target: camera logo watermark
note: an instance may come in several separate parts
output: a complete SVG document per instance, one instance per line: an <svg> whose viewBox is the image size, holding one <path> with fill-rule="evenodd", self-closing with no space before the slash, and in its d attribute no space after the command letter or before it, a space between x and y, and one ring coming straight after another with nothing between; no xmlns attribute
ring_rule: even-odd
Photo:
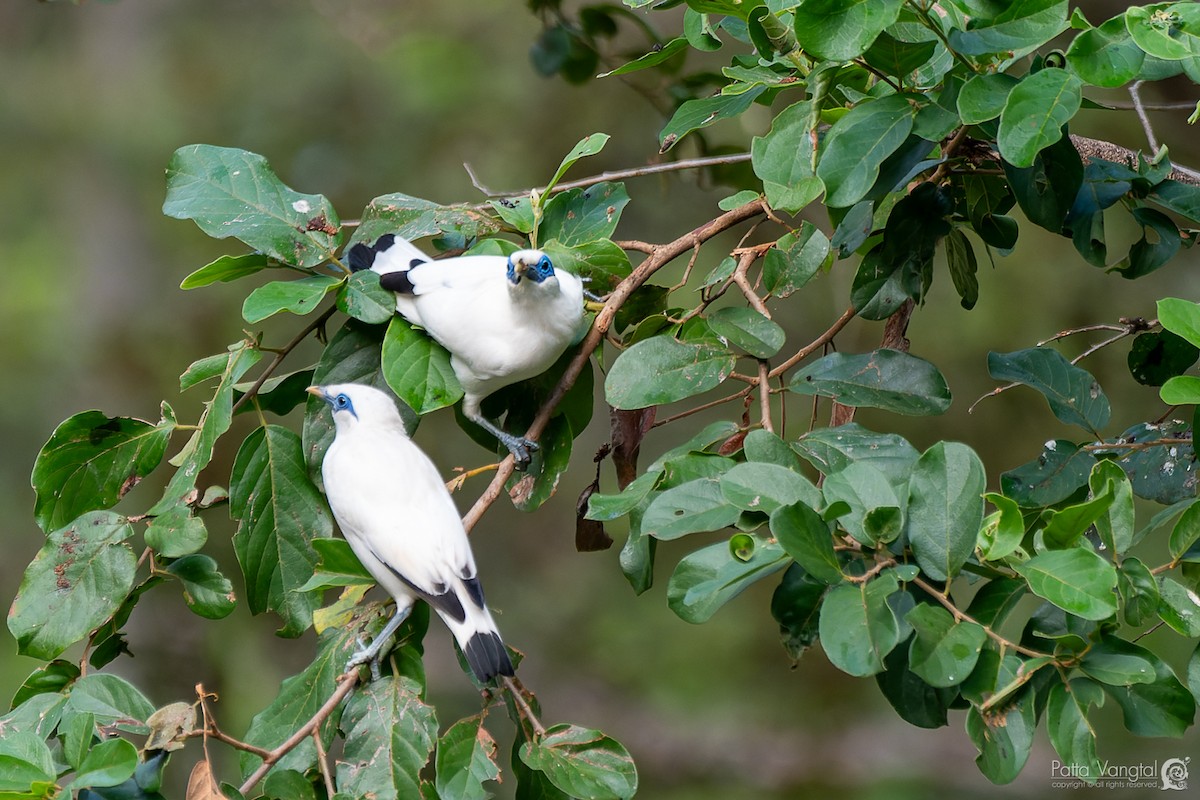
<svg viewBox="0 0 1200 800"><path fill-rule="evenodd" d="M1138 788L1181 791L1188 789L1190 756L1151 762L1120 764L1107 761L1098 764L1099 770L1095 775L1088 765L1078 764L1064 764L1058 760L1051 761L1051 784L1053 788L1084 788L1089 786L1099 788L1127 789Z"/></svg>

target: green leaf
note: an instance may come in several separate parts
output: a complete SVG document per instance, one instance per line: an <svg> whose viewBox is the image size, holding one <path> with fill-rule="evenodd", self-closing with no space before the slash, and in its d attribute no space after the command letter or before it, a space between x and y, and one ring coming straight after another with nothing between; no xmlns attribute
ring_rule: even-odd
<svg viewBox="0 0 1200 800"><path fill-rule="evenodd" d="M610 138L609 134L601 133L593 133L578 142L562 161L543 193L549 193L569 169L578 161L583 158L595 155L602 151Z"/></svg>
<svg viewBox="0 0 1200 800"><path fill-rule="evenodd" d="M27 678L12 697L11 707L16 708L29 699L43 693L59 693L71 685L81 674L78 665L65 660L57 659L36 668Z"/></svg>
<svg viewBox="0 0 1200 800"><path fill-rule="evenodd" d="M36 494L34 514L39 525L46 532L61 527L86 511L111 508L134 486L157 467L163 458L175 421L166 417L156 425L141 420L124 417L108 417L99 411L86 411L69 417L57 427L38 455L32 472L32 485Z"/></svg>
<svg viewBox="0 0 1200 800"><path fill-rule="evenodd" d="M332 257L341 238L340 221L331 203L324 196L299 194L280 181L262 156L242 150L204 145L189 145L175 151L167 168L167 194L162 213L173 218L193 220L207 234L215 238L236 237L252 248L284 263L304 267L312 267Z"/></svg>
<svg viewBox="0 0 1200 800"><path fill-rule="evenodd" d="M777 353L785 341L785 331L777 324L754 309L742 306L734 306L720 309L708 315L707 319L712 330L731 344L740 348L756 358L769 358Z"/></svg>
<svg viewBox="0 0 1200 800"><path fill-rule="evenodd" d="M1092 783L1101 776L1103 768L1095 753L1096 734L1087 718L1087 703L1081 701L1079 689L1084 682L1076 679L1069 684L1057 683L1051 687L1047 705L1047 728L1051 742L1065 767L1064 774L1078 775L1084 781Z"/></svg>
<svg viewBox="0 0 1200 800"><path fill-rule="evenodd" d="M674 539L692 533L718 530L735 523L740 515L740 510L729 503L722 492L720 481L713 478L698 478L669 489L656 496L646 509L641 525L643 534L662 540Z"/></svg>
<svg viewBox="0 0 1200 800"><path fill-rule="evenodd" d="M851 423L833 428L819 428L804 435L792 446L821 473L828 475L844 469L848 464L860 461L867 461L885 474L893 485L907 482L910 473L920 454L908 441L896 434L879 434L868 430L857 423Z"/></svg>
<svg viewBox="0 0 1200 800"><path fill-rule="evenodd" d="M774 247L768 250L764 256L762 276L763 284L767 291L780 298L785 298L803 287L829 262L830 242L817 227L805 219L798 230L789 232L777 240ZM772 202L772 207L780 207Z"/></svg>
<svg viewBox="0 0 1200 800"><path fill-rule="evenodd" d="M1153 683L1156 679L1156 674L1153 655L1139 646L1114 636L1105 635L1088 649L1078 665L1084 673L1103 684L1114 686L1127 686L1135 684Z"/></svg>
<svg viewBox="0 0 1200 800"><path fill-rule="evenodd" d="M352 550L348 542L341 538L313 539L312 546L318 557L318 565L312 578L296 591L306 592L333 587L361 585L373 585L376 581L362 564Z"/></svg>
<svg viewBox="0 0 1200 800"><path fill-rule="evenodd" d="M395 312L395 298L393 294L380 286L378 273L371 270L360 270L349 277L339 290L336 300L338 309L349 316L369 324L381 324L389 321Z"/></svg>
<svg viewBox="0 0 1200 800"><path fill-rule="evenodd" d="M1200 597L1191 589L1185 587L1168 576L1159 576L1159 590L1160 598L1158 613L1162 620L1175 631L1188 638L1200 638Z"/></svg>
<svg viewBox="0 0 1200 800"><path fill-rule="evenodd" d="M789 560L779 545L769 544L756 547L748 559L734 557L728 542L718 542L691 553L681 559L669 580L667 594L669 608L685 621L696 624L708 621L714 613L756 581L775 573L787 566Z"/></svg>
<svg viewBox="0 0 1200 800"><path fill-rule="evenodd" d="M422 701L422 687L410 678L387 676L368 684L350 698L343 713L341 726L346 734L346 750L337 764L337 784L339 791L355 797L372 797L382 799L420 797L420 773L432 754L437 735L437 724L434 708Z"/></svg>
<svg viewBox="0 0 1200 800"><path fill-rule="evenodd" d="M454 404L464 394L451 366L449 353L440 345L414 327L402 317L394 315L389 324L383 341L381 359L382 371L388 385L403 401L419 415Z"/></svg>
<svg viewBox="0 0 1200 800"><path fill-rule="evenodd" d="M747 433L743 441L743 451L748 462L770 464L786 468L793 472L803 475L802 464L795 451L782 439L776 434L761 428L757 428ZM819 504L819 499L815 504Z"/></svg>
<svg viewBox="0 0 1200 800"><path fill-rule="evenodd" d="M721 492L726 501L744 511L760 511L769 514L782 506L788 506L801 501L810 505L820 505L821 493L807 478L792 469L769 463L746 462L737 465L721 476L719 483Z"/></svg>
<svg viewBox="0 0 1200 800"><path fill-rule="evenodd" d="M849 208L863 198L876 182L883 161L903 145L912 129L916 110L906 98L896 95L860 103L834 123L826 135L817 171L826 188L826 203L833 208Z"/></svg>
<svg viewBox="0 0 1200 800"><path fill-rule="evenodd" d="M805 52L822 60L835 61L848 61L862 55L884 30L896 22L903 4L902 0L859 0L849 3L838 0L807 0L794 10L794 23L797 40Z"/></svg>
<svg viewBox="0 0 1200 800"><path fill-rule="evenodd" d="M479 714L460 720L452 725L438 740L436 752L436 784L439 797L467 800L486 800L492 795L483 787L484 781L497 781L501 772L496 762L497 744L491 735L483 726L483 716Z"/></svg>
<svg viewBox="0 0 1200 800"><path fill-rule="evenodd" d="M1099 430L1107 425L1110 417L1109 401L1093 376L1085 370L1072 364L1057 351L1045 348L1032 348L1005 354L993 352L988 353L988 373L996 380L1017 382L1032 387L1044 395L1053 413L1062 422L1079 426L1097 435Z"/></svg>
<svg viewBox="0 0 1200 800"><path fill-rule="evenodd" d="M1051 440L1046 442L1042 453L1035 460L1000 475L1004 494L1024 507L1043 507L1061 502L1087 483L1089 474L1096 462L1093 456L1068 440Z"/></svg>
<svg viewBox="0 0 1200 800"><path fill-rule="evenodd" d="M1008 58L1018 57L1044 44L1067 28L1068 3L1064 0L1025 0L1024 2L1004 3L972 4L970 26L957 27L950 30L949 45L962 55L1004 54Z"/></svg>
<svg viewBox="0 0 1200 800"><path fill-rule="evenodd" d="M531 463L523 473L512 475L505 486L516 508L523 511L533 511L541 507L557 490L561 477L567 470L572 449L573 431L569 419L564 414L551 418L539 440L540 448L533 453ZM514 417L510 414L508 420L510 425Z"/></svg>
<svg viewBox="0 0 1200 800"><path fill-rule="evenodd" d="M738 94L721 94L711 97L688 100L681 104L659 134L660 152L664 153L670 149L682 138L692 131L708 126L720 120L736 117L746 111L758 96L766 90L766 86L758 85Z"/></svg>
<svg viewBox="0 0 1200 800"><path fill-rule="evenodd" d="M63 715L64 723L77 714L91 714L99 727L114 726L121 730L144 734L148 732L145 722L155 711L154 705L133 685L119 676L105 673L92 673L77 680L71 690Z"/></svg>
<svg viewBox="0 0 1200 800"><path fill-rule="evenodd" d="M1121 443L1140 443L1144 448L1130 452L1124 449L1115 451L1119 464L1129 476L1135 495L1167 505L1196 496L1195 464L1196 458L1192 444L1179 442L1191 438L1191 425L1178 419L1159 424L1137 423L1122 433L1115 440Z"/></svg>
<svg viewBox="0 0 1200 800"><path fill-rule="evenodd" d="M850 509L849 513L839 517L839 523L860 543L872 546L893 541L901 532L903 525L903 504L894 487L883 473L868 462L856 462L850 464L840 471L827 475L822 490L826 503L831 504L838 501L846 503ZM871 513L892 508L895 512L895 524L887 532L875 531L869 523Z"/></svg>
<svg viewBox="0 0 1200 800"><path fill-rule="evenodd" d="M987 637L983 626L969 622L956 622L946 609L925 603L919 603L904 618L913 626L914 634L909 652L909 665L912 671L932 687L946 688L958 685L968 677L974 668Z"/></svg>
<svg viewBox="0 0 1200 800"><path fill-rule="evenodd" d="M1185 339L1194 346L1200 347L1200 304L1176 298L1164 298L1157 301L1157 311L1160 324L1167 330Z"/></svg>
<svg viewBox="0 0 1200 800"><path fill-rule="evenodd" d="M599 295L616 287L632 270L628 254L609 239L600 239L569 247L554 240L543 243L540 248L549 255L556 270L564 270L589 281L588 288Z"/></svg>
<svg viewBox="0 0 1200 800"><path fill-rule="evenodd" d="M844 583L833 588L827 595L821 607L819 628L821 643L831 663L844 672L859 677L874 675L884 669L883 659L899 643L899 626L887 598L899 589L899 583L894 573L886 572L864 583Z"/></svg>
<svg viewBox="0 0 1200 800"><path fill-rule="evenodd" d="M26 570L8 616L8 627L17 641L19 653L46 660L55 658L71 645L81 640L115 613L133 586L136 577L137 557L124 541L134 533L127 519L111 512L89 512L65 527L53 531Z"/></svg>
<svg viewBox="0 0 1200 800"><path fill-rule="evenodd" d="M934 580L941 581L954 577L973 551L983 516L982 498L986 484L984 467L978 456L968 446L953 442L939 442L923 453L914 468L909 484L907 533L917 561L923 571Z"/></svg>
<svg viewBox="0 0 1200 800"><path fill-rule="evenodd" d="M1121 600L1122 613L1127 623L1134 626L1140 626L1156 615L1159 605L1159 595L1158 584L1148 567L1136 557L1127 557L1121 563L1118 573L1118 590Z"/></svg>
<svg viewBox="0 0 1200 800"><path fill-rule="evenodd" d="M558 193L546 201L544 214L538 229L538 242L556 241L565 246L572 247L611 238L619 221L622 211L630 200L623 184L604 182L589 187L572 189Z"/></svg>
<svg viewBox="0 0 1200 800"><path fill-rule="evenodd" d="M113 738L99 743L89 751L77 768L73 780L64 788L68 790L76 790L87 787L111 787L122 783L132 776L139 762L137 749L130 741L120 738Z"/></svg>
<svg viewBox="0 0 1200 800"><path fill-rule="evenodd" d="M963 123L973 125L982 123L1000 116L1011 91L1019 82L1017 78L1004 73L987 73L975 75L964 84L957 98L957 108Z"/></svg>
<svg viewBox="0 0 1200 800"><path fill-rule="evenodd" d="M1145 60L1145 53L1131 38L1123 15L1118 15L1098 26L1079 33L1068 48L1066 54L1067 61L1072 70L1089 84L1107 88L1118 88L1135 79L1140 71Z"/></svg>
<svg viewBox="0 0 1200 800"><path fill-rule="evenodd" d="M466 205L447 206L401 193L393 193L374 198L364 210L359 225L348 244L362 242L373 243L382 235L391 233L411 241L445 232L457 232L468 238L474 238L498 231L499 226L494 219Z"/></svg>
<svg viewBox="0 0 1200 800"><path fill-rule="evenodd" d="M1128 31L1134 42L1148 55L1171 61L1193 58L1200 53L1200 17L1190 3L1175 3L1171 4L1156 4L1151 7L1132 7L1127 9L1124 16Z"/></svg>
<svg viewBox="0 0 1200 800"><path fill-rule="evenodd" d="M828 588L826 584L812 577L797 563L793 563L787 568L779 585L773 593L770 608L772 616L779 624L781 637L785 649L794 661L798 661L802 654L817 640L820 605Z"/></svg>
<svg viewBox="0 0 1200 800"><path fill-rule="evenodd" d="M613 495L594 493L589 498L587 519L599 521L608 521L617 519L628 514L640 505L650 494L660 477L660 473L648 472L637 477L620 493Z"/></svg>
<svg viewBox="0 0 1200 800"><path fill-rule="evenodd" d="M978 299L978 280L976 276L978 267L974 250L965 234L956 227L948 233L945 240L945 249L947 264L954 286L960 297L962 307L969 310L974 307Z"/></svg>
<svg viewBox="0 0 1200 800"><path fill-rule="evenodd" d="M145 533L145 543L159 555L168 558L177 558L197 552L203 547L208 537L207 529L202 519L192 514L193 510L189 505L180 504L173 507L151 519Z"/></svg>
<svg viewBox="0 0 1200 800"><path fill-rule="evenodd" d="M0 717L0 724L6 732L6 737L0 740L0 748L10 735L30 733L36 735L38 742L53 736L55 728L59 725L63 711L67 702L67 696L55 693L42 693L34 696L14 707L12 711Z"/></svg>
<svg viewBox="0 0 1200 800"><path fill-rule="evenodd" d="M1133 543L1135 517L1133 491L1130 481L1119 465L1107 460L1100 460L1092 469L1089 479L1089 485L1094 496L1104 492L1106 486L1112 486L1112 502L1104 514L1095 520L1096 529L1105 545L1119 557L1125 553Z"/></svg>
<svg viewBox="0 0 1200 800"><path fill-rule="evenodd" d="M343 628L330 628L318 636L318 651L316 657L301 673L284 679L274 700L252 719L243 741L269 750L281 744L298 729L310 720L336 689L338 676L343 672L347 660L358 648L357 631ZM303 773L316 764L316 749L311 736L277 761L274 770L294 769ZM345 705L339 705L317 728L326 748L332 743ZM241 775L245 778L260 765L262 759L249 753L242 753L240 764ZM378 692L385 692L396 683L390 678L385 681L375 681L367 688L376 688ZM350 700L360 708L368 703L361 688ZM345 789L339 774L339 786ZM385 758L381 767L387 767Z"/></svg>
<svg viewBox="0 0 1200 800"><path fill-rule="evenodd" d="M1178 559L1186 552L1200 539L1200 501L1190 505L1186 508L1174 527L1169 538L1169 549L1173 557Z"/></svg>
<svg viewBox="0 0 1200 800"><path fill-rule="evenodd" d="M9 797L49 797L53 795L46 789L52 788L57 773L54 758L46 742L32 733L6 731L5 737L0 737L0 792ZM35 792L37 784L51 784L51 786Z"/></svg>
<svg viewBox="0 0 1200 800"><path fill-rule="evenodd" d="M1116 587L1116 572L1111 563L1090 550L1080 546L1072 549L1048 551L1035 556L1026 562L1014 565L1014 569L1027 580L1032 591L1067 612L1088 620L1106 620L1117 611L1116 600L1112 590Z"/></svg>
<svg viewBox="0 0 1200 800"><path fill-rule="evenodd" d="M1005 784L1012 782L1022 770L1031 752L1036 725L1036 719L1032 694L1026 694L1003 713L985 717L974 705L967 711L967 732L979 752L976 762L979 769L992 783Z"/></svg>
<svg viewBox="0 0 1200 800"><path fill-rule="evenodd" d="M770 527L772 533L786 552L814 578L828 584L837 584L844 580L839 560L834 549L829 524L809 506L803 503L797 503L777 509L771 514Z"/></svg>
<svg viewBox="0 0 1200 800"><path fill-rule="evenodd" d="M284 311L299 315L305 315L315 310L325 295L342 284L341 279L323 275L315 275L296 280L286 281L273 281L257 288L247 296L243 304L242 315L245 320L252 324Z"/></svg>
<svg viewBox="0 0 1200 800"><path fill-rule="evenodd" d="M1108 483L1101 492L1093 492L1094 496L1090 500L1056 509L1047 510L1043 515L1043 540L1047 548L1059 549L1074 546L1084 534L1106 514L1115 499Z"/></svg>
<svg viewBox="0 0 1200 800"><path fill-rule="evenodd" d="M637 790L638 778L633 759L620 743L598 731L567 724L551 726L537 741L522 743L519 759L531 768L544 773L557 788L571 796L587 800L601 800L633 797Z"/></svg>
<svg viewBox="0 0 1200 800"><path fill-rule="evenodd" d="M668 60L678 54L688 49L688 41L683 37L676 37L660 47L646 54L615 69L596 75L600 78L622 75L656 66Z"/></svg>
<svg viewBox="0 0 1200 800"><path fill-rule="evenodd" d="M231 425L234 387L247 371L261 359L261 352L246 341L240 341L229 347L227 352L205 359L203 368L194 372L195 364L181 378L181 391L214 377L220 379L211 400L206 403L196 430L182 449L168 461L178 468L165 490L162 499L147 512L153 515L163 514L188 499L189 495L196 490L196 482L202 470L210 463L217 440L228 430Z"/></svg>
<svg viewBox="0 0 1200 800"><path fill-rule="evenodd" d="M813 171L812 128L814 124L811 101L802 101L788 107L775 116L770 131L766 136L754 137L751 148L752 164L755 173L762 181L767 201L772 208L796 213L819 196L824 187Z"/></svg>
<svg viewBox="0 0 1200 800"><path fill-rule="evenodd" d="M1024 78L1010 92L1001 114L997 141L1000 154L1007 161L1017 167L1030 167L1039 152L1063 138L1064 126L1078 113L1082 99L1082 83L1078 77L1060 68L1047 68Z"/></svg>
<svg viewBox="0 0 1200 800"><path fill-rule="evenodd" d="M704 343L683 343L669 335L659 335L637 343L620 354L611 367L605 381L605 396L612 406L619 409L634 409L673 402L697 395L722 383L734 369L736 357L726 350Z"/></svg>
<svg viewBox="0 0 1200 800"><path fill-rule="evenodd" d="M790 381L788 388L795 393L828 397L848 406L878 408L905 415L934 415L943 413L949 408L951 396L948 386L937 367L925 360L897 350L882 349L864 354L833 353L797 370Z"/></svg>
<svg viewBox="0 0 1200 800"><path fill-rule="evenodd" d="M207 555L193 554L179 558L167 567L167 571L179 579L183 585L184 599L188 607L199 616L209 619L221 619L229 615L236 607L236 598L231 581L220 572L216 561Z"/></svg>
<svg viewBox="0 0 1200 800"><path fill-rule="evenodd" d="M1142 657L1150 661L1154 667L1154 681L1149 683L1134 683L1128 686L1104 686L1105 690L1122 708L1125 727L1135 735L1149 737L1182 737L1193 722L1195 711L1195 701L1190 692L1179 681L1168 665L1150 651L1139 648Z"/></svg>
<svg viewBox="0 0 1200 800"><path fill-rule="evenodd" d="M885 29L864 54L864 60L870 65L890 75L906 78L930 61L939 46L935 41L907 41L892 37Z"/></svg>
<svg viewBox="0 0 1200 800"><path fill-rule="evenodd" d="M318 606L318 597L296 591L313 575L317 560L311 544L312 539L332 536L332 521L324 500L308 478L300 437L288 429L275 425L269 425L251 432L238 451L231 474L230 513L239 524L233 538L234 548L246 579L246 599L251 612L276 611L284 621L280 635L298 636L311 625L313 610Z"/></svg>
<svg viewBox="0 0 1200 800"><path fill-rule="evenodd" d="M998 510L984 519L978 539L982 560L989 561L999 560L1009 555L1019 547L1025 535L1024 521L1019 506L1011 499L1000 494L988 493L983 497Z"/></svg>
<svg viewBox="0 0 1200 800"><path fill-rule="evenodd" d="M895 647L884 660L885 669L876 675L876 681L882 693L900 717L914 726L931 729L948 725L947 713L950 703L958 697L956 689L939 689L932 687L908 668L908 647Z"/></svg>
<svg viewBox="0 0 1200 800"><path fill-rule="evenodd" d="M1035 155L1033 167L1020 168L1004 160L1002 166L1011 192L1030 221L1056 234L1062 232L1067 214L1073 206L1083 182L1084 170L1081 159L1069 137L1065 137ZM1015 244L1015 221L1008 217L1000 230L1011 235Z"/></svg>
<svg viewBox="0 0 1200 800"><path fill-rule="evenodd" d="M260 252L237 256L223 256L188 275L180 284L180 288L186 290L206 286L216 282L228 282L255 274L269 266L269 259Z"/></svg>

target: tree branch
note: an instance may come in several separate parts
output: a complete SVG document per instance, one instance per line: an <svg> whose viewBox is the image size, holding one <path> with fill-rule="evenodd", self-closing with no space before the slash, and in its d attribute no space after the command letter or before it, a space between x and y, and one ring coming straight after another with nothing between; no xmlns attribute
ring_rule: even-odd
<svg viewBox="0 0 1200 800"><path fill-rule="evenodd" d="M256 395L266 381L273 373L287 356L292 351L310 335L323 326L331 317L336 310L336 305L332 305L321 314L305 326L296 336L277 352L271 362L263 371L246 393L233 404L231 413L236 413L238 409Z"/></svg>
<svg viewBox="0 0 1200 800"><path fill-rule="evenodd" d="M334 692L310 719L281 744L269 752L259 767L245 780L238 790L245 796L266 775L276 762L302 742L317 729L354 687L358 681L358 669L353 669L339 676L340 683Z"/></svg>
<svg viewBox="0 0 1200 800"><path fill-rule="evenodd" d="M705 167L743 163L751 159L751 153L740 153L726 155L695 158L606 172L573 181L558 183L551 193L556 193L576 188L583 188L604 182ZM533 191L543 192L546 186L510 191L500 191L492 190L482 184L469 164L463 164L474 186L489 197L508 197L527 196Z"/></svg>

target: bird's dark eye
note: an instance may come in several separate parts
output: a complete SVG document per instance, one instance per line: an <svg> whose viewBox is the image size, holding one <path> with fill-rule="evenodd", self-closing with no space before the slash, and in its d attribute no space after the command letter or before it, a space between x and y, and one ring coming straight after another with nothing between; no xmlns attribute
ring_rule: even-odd
<svg viewBox="0 0 1200 800"><path fill-rule="evenodd" d="M338 408L346 408L350 403L348 396L343 393L338 395L335 399L335 403Z"/></svg>

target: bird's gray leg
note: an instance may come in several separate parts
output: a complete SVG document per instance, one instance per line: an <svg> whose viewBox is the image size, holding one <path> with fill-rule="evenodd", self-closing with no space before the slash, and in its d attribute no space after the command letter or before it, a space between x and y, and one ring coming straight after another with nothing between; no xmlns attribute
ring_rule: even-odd
<svg viewBox="0 0 1200 800"><path fill-rule="evenodd" d="M539 449L538 444L534 441L507 433L494 423L484 417L479 407L481 399L468 394L463 403L463 415L486 430L498 439L512 454L515 462L514 466L519 471L524 471L528 466L531 460L531 454Z"/></svg>
<svg viewBox="0 0 1200 800"><path fill-rule="evenodd" d="M351 656L346 665L346 671L365 663L369 663L373 680L378 680L380 676L380 662L385 646L412 611L411 603L407 608L397 610L381 632L377 635L369 646L364 646Z"/></svg>

